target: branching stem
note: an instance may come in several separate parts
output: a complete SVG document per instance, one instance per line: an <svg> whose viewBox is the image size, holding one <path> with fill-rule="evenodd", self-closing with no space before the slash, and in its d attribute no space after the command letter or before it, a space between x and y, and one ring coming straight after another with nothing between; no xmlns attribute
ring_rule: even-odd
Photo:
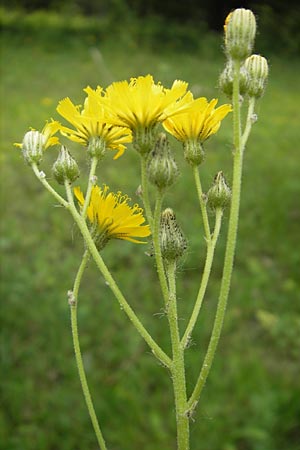
<svg viewBox="0 0 300 450"><path fill-rule="evenodd" d="M155 341L142 324L138 318L121 292L119 288L105 264L95 245L86 223L78 212L74 204L71 188L68 182L65 185L68 199L69 201L69 209L77 225L81 232L89 251L97 266L119 303L121 307L125 312L135 327L150 347L153 353L165 366L170 367L171 360L168 356Z"/></svg>

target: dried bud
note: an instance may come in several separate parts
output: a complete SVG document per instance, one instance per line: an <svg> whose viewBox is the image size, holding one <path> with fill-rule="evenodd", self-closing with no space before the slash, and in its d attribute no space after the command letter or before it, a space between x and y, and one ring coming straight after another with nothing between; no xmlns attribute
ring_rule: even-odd
<svg viewBox="0 0 300 450"><path fill-rule="evenodd" d="M148 163L148 175L150 182L157 186L161 190L166 188L170 186L175 182L178 177L179 173L177 165L175 160L172 155L167 137L165 133L160 133L155 144L154 148L149 156Z"/></svg>
<svg viewBox="0 0 300 450"><path fill-rule="evenodd" d="M226 182L225 178L221 170L215 177L213 185L207 193L207 203L210 208L214 210L219 208L223 209L227 207L230 203L231 195L231 191L229 187Z"/></svg>
<svg viewBox="0 0 300 450"><path fill-rule="evenodd" d="M54 177L59 184L63 184L67 180L72 183L79 177L80 172L77 164L65 146L62 146L59 154L57 159L52 168L52 172Z"/></svg>
<svg viewBox="0 0 300 450"><path fill-rule="evenodd" d="M225 93L228 97L232 98L233 88L233 82L234 74L233 63L231 59L229 59L224 69L219 78L219 86L223 93ZM249 82L249 75L244 65L240 66L239 83L239 87L240 95L244 96L247 91Z"/></svg>
<svg viewBox="0 0 300 450"><path fill-rule="evenodd" d="M254 43L256 31L256 20L254 15L251 10L248 10L243 8L235 9L235 10L227 16L224 27L225 35L225 46L226 52L233 60L242 61L246 59L251 53Z"/></svg>
<svg viewBox="0 0 300 450"><path fill-rule="evenodd" d="M263 94L266 86L268 75L268 65L267 60L263 57L259 55L254 54L247 58L245 62L245 66L249 74L249 84L247 92L250 97L260 98Z"/></svg>
<svg viewBox="0 0 300 450"><path fill-rule="evenodd" d="M95 157L99 160L101 160L104 156L106 152L106 145L105 140L99 137L91 137L89 141L87 151L88 155L92 158Z"/></svg>
<svg viewBox="0 0 300 450"><path fill-rule="evenodd" d="M187 248L187 242L185 237L183 233L176 220L175 214L171 208L167 208L162 212L161 219L160 239L162 258L169 261L173 261L179 259L183 255Z"/></svg>
<svg viewBox="0 0 300 450"><path fill-rule="evenodd" d="M30 164L34 163L38 165L41 161L43 156L43 152L45 148L46 139L44 135L38 131L32 130L26 133L23 139L22 145L21 146L23 155L25 160Z"/></svg>
<svg viewBox="0 0 300 450"><path fill-rule="evenodd" d="M195 166L199 166L204 160L205 153L202 145L199 141L193 140L188 140L190 141L185 141L183 145L184 147L184 155L185 159L190 165Z"/></svg>

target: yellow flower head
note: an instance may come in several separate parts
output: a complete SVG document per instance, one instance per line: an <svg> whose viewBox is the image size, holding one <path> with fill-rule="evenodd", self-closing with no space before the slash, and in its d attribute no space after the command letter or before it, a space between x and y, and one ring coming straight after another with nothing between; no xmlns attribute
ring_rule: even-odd
<svg viewBox="0 0 300 450"><path fill-rule="evenodd" d="M97 239L97 244L101 249L111 238L127 240L136 243L145 243L133 238L138 237L146 237L151 234L149 225L141 225L146 221L142 213L142 209L136 204L132 206L128 205L129 198L120 192L116 194L109 191L109 187L105 185L103 189L95 185L92 190L90 202L87 211L87 215L90 222L95 227ZM81 206L84 204L84 198L79 186L73 189L75 194Z"/></svg>
<svg viewBox="0 0 300 450"><path fill-rule="evenodd" d="M203 97L195 100L190 108L185 112L183 112L171 118L166 119L163 123L164 128L177 139L182 142L190 141L194 141L202 143L212 135L217 132L221 124L221 122L232 109L231 105L225 104L215 109L218 100L214 99L209 102Z"/></svg>
<svg viewBox="0 0 300 450"><path fill-rule="evenodd" d="M166 89L159 83L155 84L152 75L146 76L140 76L136 78L131 78L129 84L127 81L115 82L110 85L106 90L106 96L111 113L110 119L114 124L130 128L133 131L140 128L146 128L155 126L156 124L186 108L186 104L191 101L191 93L186 93L187 87L187 83L176 79L170 89Z"/></svg>
<svg viewBox="0 0 300 450"><path fill-rule="evenodd" d="M75 130L61 125L60 131L71 140L87 146L93 138L99 139L103 141L107 148L118 151L114 158L116 159L124 153L125 147L124 143L128 143L132 141L132 136L130 130L124 127L114 126L107 122L107 113L102 93L102 87L97 87L96 91L89 87L83 90L87 93L83 109L79 106L75 106L69 98L61 100L57 108L58 113L74 126Z"/></svg>

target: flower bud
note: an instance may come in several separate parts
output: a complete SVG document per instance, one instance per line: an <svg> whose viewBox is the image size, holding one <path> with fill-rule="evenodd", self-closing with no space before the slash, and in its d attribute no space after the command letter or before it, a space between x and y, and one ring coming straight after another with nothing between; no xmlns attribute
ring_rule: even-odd
<svg viewBox="0 0 300 450"><path fill-rule="evenodd" d="M59 184L63 184L67 180L72 183L79 177L80 172L77 164L65 146L62 146L59 154L57 159L52 168L52 172L54 177Z"/></svg>
<svg viewBox="0 0 300 450"><path fill-rule="evenodd" d="M199 141L193 140L189 140L184 142L183 147L184 145L184 157L187 162L191 165L194 166L199 166L204 160L205 153L202 145Z"/></svg>
<svg viewBox="0 0 300 450"><path fill-rule="evenodd" d="M176 180L179 174L178 168L175 160L172 155L167 137L165 133L160 133L156 141L154 148L149 156L148 163L148 176L151 183L155 185L161 190L166 188L172 185Z"/></svg>
<svg viewBox="0 0 300 450"><path fill-rule="evenodd" d="M167 208L162 212L161 219L160 239L161 247L162 258L169 261L173 261L179 259L183 255L187 248L187 242L185 237L183 233L176 220L175 214L171 208Z"/></svg>
<svg viewBox="0 0 300 450"><path fill-rule="evenodd" d="M228 97L232 98L233 88L233 82L234 74L233 63L231 59L229 59L224 69L219 78L219 86L223 93L225 93ZM239 91L242 96L247 92L249 81L249 75L244 65L240 66L239 83Z"/></svg>
<svg viewBox="0 0 300 450"><path fill-rule="evenodd" d="M224 27L225 35L225 46L226 52L233 60L242 61L250 55L254 44L254 40L256 32L256 20L254 15L251 10L248 10L243 8L235 9L235 10L227 16Z"/></svg>
<svg viewBox="0 0 300 450"><path fill-rule="evenodd" d="M89 139L88 145L87 152L91 158L95 157L99 160L101 160L104 156L106 152L106 145L105 140L100 138L101 137L93 137Z"/></svg>
<svg viewBox="0 0 300 450"><path fill-rule="evenodd" d="M268 65L267 60L263 57L259 55L254 54L247 58L245 62L245 66L249 74L249 78L248 95L251 97L260 98L263 94L266 86L268 75Z"/></svg>
<svg viewBox="0 0 300 450"><path fill-rule="evenodd" d="M44 135L38 131L32 130L26 133L23 139L22 145L21 146L23 155L25 160L30 164L34 163L38 165L41 161L43 156L43 152L45 147L45 142L46 140Z"/></svg>
<svg viewBox="0 0 300 450"><path fill-rule="evenodd" d="M231 195L231 191L229 187L226 182L225 178L222 171L219 171L215 177L213 185L207 193L207 204L210 208L214 210L219 208L223 209L227 207L230 203Z"/></svg>

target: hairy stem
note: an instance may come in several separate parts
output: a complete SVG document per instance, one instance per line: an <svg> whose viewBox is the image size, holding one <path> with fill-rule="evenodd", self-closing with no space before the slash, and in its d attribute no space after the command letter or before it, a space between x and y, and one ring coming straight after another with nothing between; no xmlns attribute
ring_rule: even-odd
<svg viewBox="0 0 300 450"><path fill-rule="evenodd" d="M166 268L169 287L169 302L167 311L171 338L173 362L172 360L171 370L175 401L177 430L177 450L189 450L189 419L187 413L187 406L186 383L185 373L184 350L181 344L178 324L175 275L176 271L176 262L169 262L166 263Z"/></svg>
<svg viewBox="0 0 300 450"><path fill-rule="evenodd" d="M93 404L84 368L81 352L79 338L77 318L78 293L83 274L89 259L89 252L87 249L84 254L75 279L73 288L72 295L69 299L71 318L71 323L73 343L77 367L80 381L86 404L99 446L101 450L107 450L106 445L97 418Z"/></svg>
<svg viewBox="0 0 300 450"><path fill-rule="evenodd" d="M193 166L193 172L199 201L202 214L204 228L206 241L209 242L211 238L210 226L209 223L207 211L206 204L203 193L202 188L199 172L199 170L197 166Z"/></svg>
<svg viewBox="0 0 300 450"><path fill-rule="evenodd" d="M168 285L166 276L162 257L161 253L160 238L160 232L161 212L162 208L163 194L157 189L153 226L153 242L157 271L162 291L165 304L166 305L168 304L169 298Z"/></svg>
<svg viewBox="0 0 300 450"><path fill-rule="evenodd" d="M223 211L220 207L216 212L215 226L213 234L211 239L207 243L207 250L205 264L200 286L194 308L188 324L182 339L182 345L185 349L189 341L198 317L202 304L206 290L210 274L214 256L214 252L220 231L222 220Z"/></svg>
<svg viewBox="0 0 300 450"><path fill-rule="evenodd" d="M82 217L85 218L87 213L87 211L90 201L92 189L95 184L95 174L98 162L98 158L97 157L93 157L91 161L91 165L89 174L88 185L86 193L83 207L81 213Z"/></svg>
<svg viewBox="0 0 300 450"><path fill-rule="evenodd" d="M153 227L153 218L151 206L149 196L148 180L147 175L147 156L149 155L141 155L141 176L142 196L143 202L147 219L148 222L150 226L151 231Z"/></svg>
<svg viewBox="0 0 300 450"><path fill-rule="evenodd" d="M52 187L47 181L44 172L40 171L37 166L36 164L32 164L32 168L34 173L38 179L42 184L59 203L66 208L70 207L69 206L68 202L55 191Z"/></svg>

